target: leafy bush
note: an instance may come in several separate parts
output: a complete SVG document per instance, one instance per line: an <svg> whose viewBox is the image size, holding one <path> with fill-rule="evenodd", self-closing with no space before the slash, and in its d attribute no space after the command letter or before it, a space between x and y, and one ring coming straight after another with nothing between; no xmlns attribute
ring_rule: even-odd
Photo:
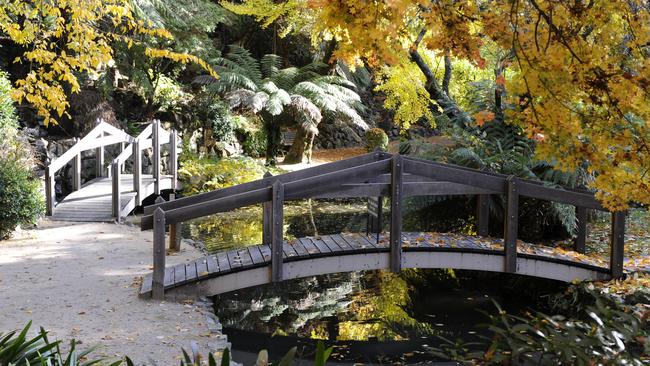
<svg viewBox="0 0 650 366"><path fill-rule="evenodd" d="M242 146L243 151L247 155L255 158L264 156L266 151L267 135L263 125L263 121L257 116L247 116L239 115L233 117L236 127L236 134Z"/></svg>
<svg viewBox="0 0 650 366"><path fill-rule="evenodd" d="M195 156L191 156L182 161L179 171L179 177L183 183L185 192L189 194L193 194L215 190L243 183L262 178L266 171L264 165L254 159L246 157L238 157L217 159L208 157L199 158Z"/></svg>
<svg viewBox="0 0 650 366"><path fill-rule="evenodd" d="M44 208L38 182L32 178L32 172L19 165L16 161L4 160L0 160L0 208L0 239L4 239L8 238L17 225L34 223L38 216L42 214Z"/></svg>
<svg viewBox="0 0 650 366"><path fill-rule="evenodd" d="M389 143L389 139L386 133L380 128L373 128L366 131L367 150L370 151L380 150L383 151L387 151Z"/></svg>
<svg viewBox="0 0 650 366"><path fill-rule="evenodd" d="M0 365L23 366L35 365L46 366L89 366L95 364L101 364L106 359L89 359L88 356L95 348L91 348L80 352L76 350L76 341L72 340L69 347L68 356L64 355L60 348L60 341L50 342L47 337L47 333L42 327L35 337L28 339L27 335L32 323L30 321L19 334L17 331L12 331L5 334L0 334ZM117 360L107 366L117 366L121 364L122 360Z"/></svg>
<svg viewBox="0 0 650 366"><path fill-rule="evenodd" d="M0 70L0 131L4 130L8 128L14 129L17 128L17 125L13 101L10 97L11 85L6 72Z"/></svg>
<svg viewBox="0 0 650 366"><path fill-rule="evenodd" d="M230 141L234 136L235 123L234 122L228 106L223 102L219 100L214 100L206 106L205 115L207 125L212 126L212 137L217 141Z"/></svg>

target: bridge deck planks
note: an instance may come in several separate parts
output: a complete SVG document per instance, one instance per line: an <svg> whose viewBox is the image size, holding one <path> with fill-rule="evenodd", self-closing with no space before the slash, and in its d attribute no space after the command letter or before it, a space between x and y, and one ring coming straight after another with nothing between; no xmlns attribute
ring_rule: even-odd
<svg viewBox="0 0 650 366"><path fill-rule="evenodd" d="M189 262L167 267L165 271L165 289L179 286L189 282L216 277L234 271L239 271L269 265L271 261L271 248L267 245L255 245L244 248L235 249L206 256ZM300 238L284 244L284 251L290 253L285 257L285 261L293 261L313 257L332 256L367 252L388 251L388 234L384 233L380 234L380 244L375 244L375 237L368 237L364 234L347 233ZM502 253L502 250L489 245L490 241L497 244L503 240L482 238L452 234L424 233L403 233L403 244L404 251L413 250L423 250L428 251L445 250L475 252L487 252ZM140 293L145 294L151 292L151 273L144 277ZM548 251L548 254L532 255L541 258L568 261L565 257ZM574 262L578 265L587 265L579 262ZM338 250L333 250L335 244ZM602 268L605 272L608 268Z"/></svg>
<svg viewBox="0 0 650 366"><path fill-rule="evenodd" d="M97 178L87 182L78 190L71 193L65 197L54 207L51 219L57 221L103 222L111 222L115 220L112 213L112 178ZM136 198L136 194L133 190L133 176L130 174L121 174L120 178L121 190L120 204L122 209L128 206L134 202ZM142 175L142 191L145 197L151 194L154 189L154 179L152 175ZM171 176L165 175L161 175L161 189L169 189L171 186Z"/></svg>

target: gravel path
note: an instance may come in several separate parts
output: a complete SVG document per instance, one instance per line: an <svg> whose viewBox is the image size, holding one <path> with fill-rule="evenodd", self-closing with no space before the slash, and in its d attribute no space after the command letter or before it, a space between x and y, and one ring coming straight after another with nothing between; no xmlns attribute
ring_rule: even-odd
<svg viewBox="0 0 650 366"><path fill-rule="evenodd" d="M182 347L189 350L192 342L196 342L202 351L223 347L226 342L223 336L214 329L213 323L209 330L207 317L210 311L205 304L161 302L139 299L137 295L141 276L152 268L152 234L131 226L102 223L74 223L43 220L38 229L22 231L13 239L0 242L0 333L21 328L31 319L36 329L41 326L50 331L51 338L66 341L72 338L82 342L82 347L100 344L94 355L117 356L129 355L137 364L154 362L159 365L177 364ZM184 244L181 254L168 256L168 264L180 263L202 254L196 249Z"/></svg>

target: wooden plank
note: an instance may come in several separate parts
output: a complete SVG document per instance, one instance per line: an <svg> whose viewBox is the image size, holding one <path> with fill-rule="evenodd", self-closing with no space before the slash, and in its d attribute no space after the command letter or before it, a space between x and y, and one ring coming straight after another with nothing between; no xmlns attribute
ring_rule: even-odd
<svg viewBox="0 0 650 366"><path fill-rule="evenodd" d="M402 247L401 243L402 221L402 178L404 166L402 157L399 155L394 155L392 160L391 171L391 211L390 234L390 268L392 272L399 272L401 269Z"/></svg>
<svg viewBox="0 0 650 366"><path fill-rule="evenodd" d="M120 167L119 162L115 161L111 164L112 184L112 214L118 223L121 222L121 198L120 193L121 189L120 172Z"/></svg>
<svg viewBox="0 0 650 366"><path fill-rule="evenodd" d="M255 245L255 246L248 247L249 252L251 257L254 264L261 264L265 262L263 255L260 249L260 246Z"/></svg>
<svg viewBox="0 0 650 366"><path fill-rule="evenodd" d="M518 185L518 181L513 175L506 180L506 206L504 224L504 250L505 254L504 271L506 272L515 273L517 270L517 248L518 226L518 206L519 202Z"/></svg>
<svg viewBox="0 0 650 366"><path fill-rule="evenodd" d="M276 180L272 187L272 236L271 249L272 253L271 268L271 281L276 282L281 281L283 277L283 260L282 256L283 252L283 228L283 208L285 192L284 184L280 180Z"/></svg>
<svg viewBox="0 0 650 366"><path fill-rule="evenodd" d="M219 266L216 257L213 255L208 255L207 257L206 255L206 260L207 268L209 273L218 273L219 271Z"/></svg>
<svg viewBox="0 0 650 366"><path fill-rule="evenodd" d="M197 272L196 261L191 261L188 263L186 263L186 280L188 281L192 281L196 279L197 277Z"/></svg>
<svg viewBox="0 0 650 366"><path fill-rule="evenodd" d="M284 183L340 170L368 163L373 161L377 161L383 154L374 152L367 154L322 165L299 170L242 184L222 189L191 196L185 197L174 202L167 202L160 206L165 211L176 208L209 201L271 186L276 179ZM145 207L144 214L151 215L157 206Z"/></svg>
<svg viewBox="0 0 650 366"><path fill-rule="evenodd" d="M363 245L360 243L356 241L349 241L345 239L342 235L338 234L332 234L334 235L330 235L330 238L337 243L342 247L345 246L347 251L348 250L359 250L364 249Z"/></svg>
<svg viewBox="0 0 650 366"><path fill-rule="evenodd" d="M326 235L321 237L322 242L328 247L331 252L338 252L343 250L339 244L333 240L332 240L331 236Z"/></svg>
<svg viewBox="0 0 650 366"><path fill-rule="evenodd" d="M236 269L240 267L242 267L242 261L239 255L237 250L230 250L226 253L230 267L230 269Z"/></svg>
<svg viewBox="0 0 650 366"><path fill-rule="evenodd" d="M154 212L153 245L153 263L152 286L152 298L158 300L164 300L164 285L165 263L165 258L166 254L165 249L165 215L163 209L158 209Z"/></svg>
<svg viewBox="0 0 650 366"><path fill-rule="evenodd" d="M584 207L576 206L575 210L577 222L577 229L576 236L574 240L574 251L581 253L585 253L586 251L587 224L588 209Z"/></svg>
<svg viewBox="0 0 650 366"><path fill-rule="evenodd" d="M100 146L95 148L95 161L96 173L96 177L103 177L105 176L104 171L104 150L103 146Z"/></svg>
<svg viewBox="0 0 650 366"><path fill-rule="evenodd" d="M226 272L231 270L230 264L227 256L226 252L218 252L220 253L216 253L216 256L219 267L219 271L222 272Z"/></svg>
<svg viewBox="0 0 650 366"><path fill-rule="evenodd" d="M46 216L52 216L55 204L55 182L54 177L55 171L51 170L50 167L46 167L45 172L45 190L46 212Z"/></svg>
<svg viewBox="0 0 650 366"><path fill-rule="evenodd" d="M252 265L253 261L249 251L248 248L244 248L240 250L238 250L238 253L242 262L242 266L244 267L248 267Z"/></svg>
<svg viewBox="0 0 650 366"><path fill-rule="evenodd" d="M557 202L594 209L605 211L607 210L595 199L595 197L593 193L586 191L581 192L565 188L561 189L552 187L545 186L540 184L528 181L521 181L519 184L519 194L524 196Z"/></svg>
<svg viewBox="0 0 650 366"><path fill-rule="evenodd" d="M174 284L178 284L185 283L186 281L186 265L185 263L181 263L174 266Z"/></svg>
<svg viewBox="0 0 650 366"><path fill-rule="evenodd" d="M382 248L377 243L372 240L370 240L367 236L363 235L354 235L353 238L364 246L368 248ZM344 236L345 239L348 239L348 237Z"/></svg>
<svg viewBox="0 0 650 366"><path fill-rule="evenodd" d="M293 248L298 256L304 257L309 256L309 253L302 243L301 239L297 239L293 241L290 244Z"/></svg>
<svg viewBox="0 0 650 366"><path fill-rule="evenodd" d="M167 287L173 285L174 281L174 268L173 266L171 267L167 267L165 271L164 282L164 286Z"/></svg>
<svg viewBox="0 0 650 366"><path fill-rule="evenodd" d="M284 241L282 246L283 248L283 258L291 257L295 257L299 255L297 253L293 246L289 242L285 241Z"/></svg>
<svg viewBox="0 0 650 366"><path fill-rule="evenodd" d="M299 240L310 255L320 254L320 250L318 248L314 243L316 240L320 240L322 237L306 238L299 238Z"/></svg>
<svg viewBox="0 0 650 366"><path fill-rule="evenodd" d="M338 247L337 251L340 251L351 250L352 248L348 242L339 237L339 241L335 236L329 235L327 235L322 237L322 239L330 248L335 247L333 246Z"/></svg>
<svg viewBox="0 0 650 366"><path fill-rule="evenodd" d="M483 189L487 189L493 192L500 193L504 193L505 176L498 175L476 170L464 168L452 165L433 162L414 158L408 157L404 159L404 172L416 175L427 177L435 180L444 181L477 187Z"/></svg>
<svg viewBox="0 0 650 366"><path fill-rule="evenodd" d="M195 260L197 277L198 278L208 276L209 272L207 264L207 257L203 257Z"/></svg>
<svg viewBox="0 0 650 366"><path fill-rule="evenodd" d="M270 245L263 245L259 247L265 262L271 262L272 257L272 253Z"/></svg>
<svg viewBox="0 0 650 366"><path fill-rule="evenodd" d="M311 238L309 238L317 249L319 253L330 253L331 249L326 245L323 239L324 235L322 236Z"/></svg>
<svg viewBox="0 0 650 366"><path fill-rule="evenodd" d="M151 274L147 274L143 279L140 291L140 294L145 294L151 291L152 287L152 278Z"/></svg>
<svg viewBox="0 0 650 366"><path fill-rule="evenodd" d="M486 194L481 194L477 196L476 221L477 234L480 236L489 236L489 226L490 204L490 195Z"/></svg>
<svg viewBox="0 0 650 366"><path fill-rule="evenodd" d="M139 140L137 140L132 144L133 154L132 152L133 160L133 189L136 193L136 206L141 206L144 198L142 195L142 152Z"/></svg>
<svg viewBox="0 0 650 366"><path fill-rule="evenodd" d="M611 212L611 223L610 246L610 270L612 278L619 278L623 276L624 250L625 221L626 217L626 211Z"/></svg>

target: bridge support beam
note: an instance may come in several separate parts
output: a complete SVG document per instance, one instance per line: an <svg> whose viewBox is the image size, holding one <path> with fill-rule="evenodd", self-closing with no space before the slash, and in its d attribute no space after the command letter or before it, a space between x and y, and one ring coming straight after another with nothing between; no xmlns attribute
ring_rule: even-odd
<svg viewBox="0 0 650 366"><path fill-rule="evenodd" d="M392 159L391 172L391 216L390 239L390 268L392 272L397 272L401 271L402 265L402 210L401 212L402 204L403 161L401 155L395 154Z"/></svg>
<svg viewBox="0 0 650 366"><path fill-rule="evenodd" d="M586 249L587 222L588 211L586 207L577 206L575 211L577 220L577 228L576 237L574 241L574 251L581 253L585 253Z"/></svg>
<svg viewBox="0 0 650 366"><path fill-rule="evenodd" d="M477 195L477 199L476 222L477 232L478 236L489 236L489 225L490 203L490 195L486 194Z"/></svg>
<svg viewBox="0 0 650 366"><path fill-rule="evenodd" d="M161 208L157 208L154 212L153 244L153 263L152 286L152 298L158 300L164 300L164 285L165 263L165 213Z"/></svg>
<svg viewBox="0 0 650 366"><path fill-rule="evenodd" d="M611 212L611 225L610 248L610 269L612 278L619 278L623 276L624 250L624 242L625 226L626 212L624 211Z"/></svg>
<svg viewBox="0 0 650 366"><path fill-rule="evenodd" d="M272 223L271 262L271 278L272 282L278 282L283 280L283 213L284 189L283 183L278 180L274 182L272 189Z"/></svg>
<svg viewBox="0 0 650 366"><path fill-rule="evenodd" d="M517 270L517 247L518 225L518 213L519 197L517 180L514 176L510 176L506 181L506 208L504 220L504 232L505 272L515 273Z"/></svg>

